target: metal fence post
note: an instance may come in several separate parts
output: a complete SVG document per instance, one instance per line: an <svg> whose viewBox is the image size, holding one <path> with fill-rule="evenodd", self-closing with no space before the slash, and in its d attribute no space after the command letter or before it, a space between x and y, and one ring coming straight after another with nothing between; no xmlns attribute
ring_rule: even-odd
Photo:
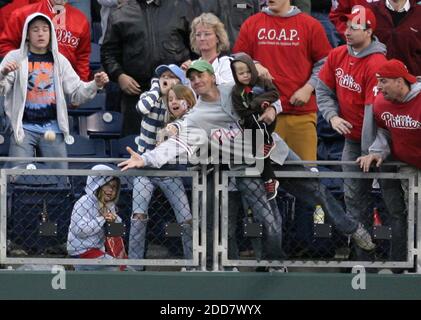
<svg viewBox="0 0 421 320"><path fill-rule="evenodd" d="M4 263L6 257L7 251L7 240L6 236L7 230L7 187L6 176L2 168L0 171L0 264Z"/></svg>

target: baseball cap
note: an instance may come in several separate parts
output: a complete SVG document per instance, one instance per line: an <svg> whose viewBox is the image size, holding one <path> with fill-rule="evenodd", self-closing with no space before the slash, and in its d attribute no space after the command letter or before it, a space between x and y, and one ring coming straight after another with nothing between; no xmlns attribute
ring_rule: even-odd
<svg viewBox="0 0 421 320"><path fill-rule="evenodd" d="M409 72L405 64L400 61L396 59L392 59L385 62L385 63L380 66L376 74L376 77L381 78L391 78L393 79L402 77L410 83L412 84L416 82L417 80L415 76L409 73Z"/></svg>
<svg viewBox="0 0 421 320"><path fill-rule="evenodd" d="M340 20L345 22L351 20L354 24L363 26L365 28L370 28L374 31L376 28L376 18L372 10L369 8L364 7L360 5L358 5L353 7L350 14L344 15L340 17Z"/></svg>
<svg viewBox="0 0 421 320"><path fill-rule="evenodd" d="M214 70L212 65L208 62L204 60L196 60L191 64L186 73L187 77L189 77L189 73L194 70L199 72L203 72L207 71L209 73L213 75L214 74Z"/></svg>
<svg viewBox="0 0 421 320"><path fill-rule="evenodd" d="M174 64L171 64L167 65L159 65L155 70L156 75L159 77L166 71L170 71L171 72L180 80L183 85L188 85L188 80L187 80L183 70L181 68Z"/></svg>

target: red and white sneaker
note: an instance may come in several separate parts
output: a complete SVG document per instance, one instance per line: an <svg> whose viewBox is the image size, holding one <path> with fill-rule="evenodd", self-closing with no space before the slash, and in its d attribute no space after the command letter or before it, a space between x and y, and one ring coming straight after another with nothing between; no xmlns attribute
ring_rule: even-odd
<svg viewBox="0 0 421 320"><path fill-rule="evenodd" d="M268 158L274 149L276 145L277 144L273 142L272 144L264 144L263 147L263 156L258 154L257 154L255 158L258 159L264 159ZM261 145L258 149L260 151L261 149Z"/></svg>
<svg viewBox="0 0 421 320"><path fill-rule="evenodd" d="M264 185L268 201L273 199L276 198L277 194L277 190L279 186L279 181L275 179L270 179L264 183Z"/></svg>

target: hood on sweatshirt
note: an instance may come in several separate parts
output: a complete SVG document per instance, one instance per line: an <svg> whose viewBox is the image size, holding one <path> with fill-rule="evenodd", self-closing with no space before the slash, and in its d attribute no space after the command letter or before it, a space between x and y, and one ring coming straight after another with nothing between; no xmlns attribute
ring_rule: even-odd
<svg viewBox="0 0 421 320"><path fill-rule="evenodd" d="M27 40L29 23L33 20L38 17L43 17L49 23L50 27L50 37L49 48L53 55L57 55L58 53L58 44L56 34L53 23L49 17L41 13L37 12L30 15L26 18L23 29L22 34L22 38L20 48L20 53L23 59L27 57L29 49L29 40Z"/></svg>
<svg viewBox="0 0 421 320"><path fill-rule="evenodd" d="M281 16L281 17L286 18L294 16L299 14L303 12L299 9L299 8L295 6L291 6L291 8L286 14ZM263 13L273 16L280 16L272 12L269 8L270 7L264 7L262 10Z"/></svg>
<svg viewBox="0 0 421 320"><path fill-rule="evenodd" d="M253 59L247 54L243 52L242 52L232 55L233 58L230 65L231 66L232 74L234 78L236 84L240 86L245 86L245 85L239 82L237 76L236 71L235 73L234 63L238 62L242 62L245 63L248 67L251 73L251 80L249 84L248 85L252 87L256 84L258 77L258 72L255 66Z"/></svg>
<svg viewBox="0 0 421 320"><path fill-rule="evenodd" d="M421 91L421 78L417 78L417 82L411 85L410 90L410 91L405 97L403 101L403 103L405 103L411 100L417 96Z"/></svg>
<svg viewBox="0 0 421 320"><path fill-rule="evenodd" d="M92 195L96 197L96 194L97 190L113 179L117 179L118 181L118 187L116 199L117 199L120 191L120 180L118 177L114 176L89 176L88 175L86 184L85 191L87 195ZM95 165L91 170L105 171L107 170L111 171L115 170L111 167L106 165Z"/></svg>
<svg viewBox="0 0 421 320"><path fill-rule="evenodd" d="M358 58L363 58L372 54L377 53L381 53L385 55L386 55L387 50L385 45L379 41L379 40L375 35L370 45L366 48L361 51L357 54L355 54L355 53L351 46L347 45L349 55Z"/></svg>

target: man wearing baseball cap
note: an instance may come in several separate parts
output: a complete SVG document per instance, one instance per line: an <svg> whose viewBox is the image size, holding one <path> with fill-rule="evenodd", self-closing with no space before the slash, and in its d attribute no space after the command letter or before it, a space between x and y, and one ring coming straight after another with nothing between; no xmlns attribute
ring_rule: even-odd
<svg viewBox="0 0 421 320"><path fill-rule="evenodd" d="M370 8L358 5L353 7L353 8L350 14L345 14L340 17L341 21L346 23L351 20L351 26L354 28L370 29L375 30L377 25L376 18L374 14Z"/></svg>
<svg viewBox="0 0 421 320"><path fill-rule="evenodd" d="M376 74L377 68L386 61L386 48L373 34L376 27L376 19L371 10L362 6L355 6L350 14L342 17L346 21L347 25L345 32L346 44L333 49L330 53L325 64L319 74L319 82L316 88L316 96L319 109L323 116L333 129L346 138L342 154L342 161L354 161L360 156L368 153L368 148L375 139L375 131L372 110L374 99L374 89L377 83ZM347 212L363 224L368 222L369 208L373 205L375 199L371 196L372 180L368 179L349 179L344 179L344 195ZM401 210L397 203L387 201L391 198L385 195L384 199L389 213ZM356 165L343 165L342 170L346 172L360 171ZM384 195L389 189L390 181L379 181ZM357 259L371 259L362 251L357 249Z"/></svg>
<svg viewBox="0 0 421 320"><path fill-rule="evenodd" d="M238 124L239 117L232 106L231 93L233 85L216 85L212 66L204 60L199 60L191 64L187 72L192 88L199 97L193 112L187 114L180 120L173 123L179 133L176 138L169 139L162 143L153 150L140 155L128 148L131 158L119 164L123 171L130 168L153 167L159 167L171 160L177 155L196 154L197 150L208 150L209 145L215 150L220 150L223 155L222 160L236 159L236 152L241 151L232 145L237 143L242 131ZM323 206L337 228L345 234L351 235L358 245L367 250L371 250L375 247L368 232L356 221L347 215L341 206L318 180L287 179L281 183L284 189L314 207L318 202ZM270 205L261 178L247 177L235 180L237 188L253 212L257 220L263 224L265 230L264 257L278 260L282 255L282 225L276 205ZM282 165L285 160L300 160L298 156L292 151L282 139L275 134L276 146L271 156L272 160ZM234 240L235 235L235 225L231 224L229 229L228 240L230 256L239 252ZM276 103L273 108L269 106L263 114L262 121L273 122L280 109ZM251 146L245 143L243 149L249 149L240 155L247 157L251 152ZM213 208L207 208L210 226L212 221ZM229 221L237 221L233 216L235 210L229 210ZM230 196L230 209L234 203ZM208 200L208 205L212 206L213 202ZM280 167L289 171L288 167ZM208 245L213 243L209 240Z"/></svg>
<svg viewBox="0 0 421 320"><path fill-rule="evenodd" d="M212 65L206 61L204 60L195 60L190 66L186 72L186 76L189 77L189 74L194 70L200 72L205 72L205 71L212 75L214 75L214 70Z"/></svg>
<svg viewBox="0 0 421 320"><path fill-rule="evenodd" d="M398 59L405 63L412 74L421 75L421 52L419 49L421 45L421 32L417 32L421 29L421 6L419 0L334 0L329 17L343 39L346 26L346 21L342 20L344 14L349 14L355 5L360 5L371 9L376 19L376 29L375 34L379 39L379 41L385 44L387 48L386 58L391 59Z"/></svg>
<svg viewBox="0 0 421 320"><path fill-rule="evenodd" d="M417 81L416 77L410 74L406 66L400 60L392 59L381 65L376 74L378 81L377 87L379 92L374 103L374 115L378 129L376 139L369 149L370 154L357 160L364 172L368 172L373 161L379 167L390 155L395 159L406 163L410 167L400 167L399 173L408 173L414 176L421 171L421 97L421 83ZM405 209L399 214L391 214L392 236L392 257L394 261L406 260L406 227L407 223ZM402 180L402 188L405 193L405 204L408 199L408 180ZM401 190L397 190L395 197L402 196Z"/></svg>

